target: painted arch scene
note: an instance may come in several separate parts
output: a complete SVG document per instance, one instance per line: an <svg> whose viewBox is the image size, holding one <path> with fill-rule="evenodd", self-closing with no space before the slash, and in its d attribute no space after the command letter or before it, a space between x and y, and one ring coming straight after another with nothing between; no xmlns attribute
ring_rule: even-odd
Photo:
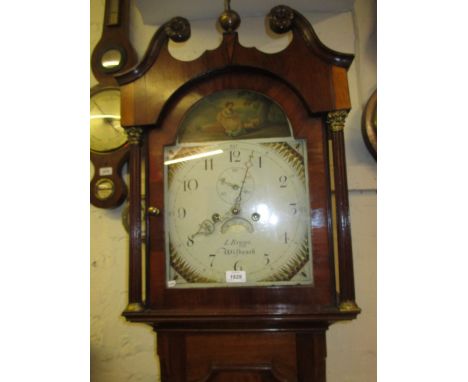
<svg viewBox="0 0 468 382"><path fill-rule="evenodd" d="M187 143L192 142L220 141L241 139L291 137L291 131L289 121L280 106L275 102L262 94L248 90L225 90L217 92L205 97L199 101L188 111L179 128L179 142Z"/></svg>

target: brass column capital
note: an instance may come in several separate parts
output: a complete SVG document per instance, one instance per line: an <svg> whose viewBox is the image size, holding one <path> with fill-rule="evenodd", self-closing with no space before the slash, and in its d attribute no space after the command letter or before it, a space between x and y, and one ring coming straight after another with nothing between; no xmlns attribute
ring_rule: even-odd
<svg viewBox="0 0 468 382"><path fill-rule="evenodd" d="M345 124L346 118L348 114L349 113L345 110L340 110L336 111L328 112L327 117L327 123L329 127L332 132L336 132L343 131Z"/></svg>
<svg viewBox="0 0 468 382"><path fill-rule="evenodd" d="M131 127L126 129L127 137L128 135L128 140L129 144L134 145L138 145L141 143L141 139L143 131L144 130L140 127Z"/></svg>

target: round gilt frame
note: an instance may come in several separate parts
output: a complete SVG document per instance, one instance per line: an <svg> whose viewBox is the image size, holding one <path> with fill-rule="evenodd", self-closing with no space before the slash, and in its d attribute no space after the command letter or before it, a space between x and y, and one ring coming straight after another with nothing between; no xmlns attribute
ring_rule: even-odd
<svg viewBox="0 0 468 382"><path fill-rule="evenodd" d="M113 85L107 85L97 84L90 89L90 99L100 93L111 91L118 91L119 93L120 98L121 96L120 90L119 86ZM111 153L116 151L127 145L128 147L128 138L127 136L127 140L118 146L115 147L111 149L103 150L97 150L90 147L90 151L94 153L101 154L111 154Z"/></svg>
<svg viewBox="0 0 468 382"><path fill-rule="evenodd" d="M369 99L366 105L363 113L362 122L362 132L364 141L369 151L376 161L377 159L377 90L375 90Z"/></svg>

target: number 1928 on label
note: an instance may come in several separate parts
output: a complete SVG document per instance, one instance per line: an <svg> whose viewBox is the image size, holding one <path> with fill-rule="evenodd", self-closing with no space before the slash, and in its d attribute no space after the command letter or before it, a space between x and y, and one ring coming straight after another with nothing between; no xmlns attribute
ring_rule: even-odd
<svg viewBox="0 0 468 382"><path fill-rule="evenodd" d="M244 271L226 271L226 282L229 283L244 283L247 281L246 278L246 272Z"/></svg>

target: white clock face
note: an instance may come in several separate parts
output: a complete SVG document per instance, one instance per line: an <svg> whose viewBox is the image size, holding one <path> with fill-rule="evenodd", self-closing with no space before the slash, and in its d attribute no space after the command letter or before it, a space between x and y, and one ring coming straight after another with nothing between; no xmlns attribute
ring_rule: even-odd
<svg viewBox="0 0 468 382"><path fill-rule="evenodd" d="M193 287L304 284L312 284L312 259L310 229L310 214L305 141L288 139L280 141L232 141L206 145L165 147L165 222L168 283L169 287Z"/></svg>

